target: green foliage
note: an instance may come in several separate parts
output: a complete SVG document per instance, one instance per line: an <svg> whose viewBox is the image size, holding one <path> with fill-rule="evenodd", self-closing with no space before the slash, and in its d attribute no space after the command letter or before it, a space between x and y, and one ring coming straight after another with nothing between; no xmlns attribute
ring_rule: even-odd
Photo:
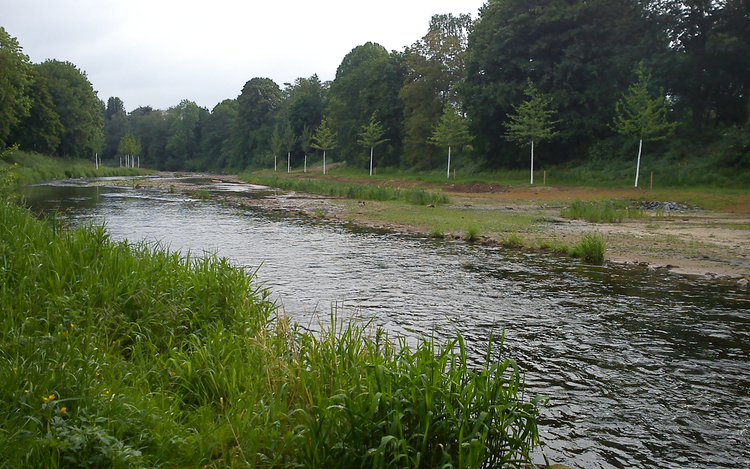
<svg viewBox="0 0 750 469"><path fill-rule="evenodd" d="M406 165L423 169L430 169L438 165L440 158L436 148L428 143L444 109L460 107L461 103L458 97L458 87L464 81L466 74L464 64L468 31L471 24L471 16L467 14L455 15L433 15L430 23L429 32L405 51L404 60L407 76L399 95L404 104L404 149L402 160Z"/></svg>
<svg viewBox="0 0 750 469"><path fill-rule="evenodd" d="M521 101L529 78L556 104L560 135L553 146L550 162L561 162L580 157L591 144L613 133L607 124L612 121L613 105L629 84L627 80L635 65L641 60L649 61L668 56L668 41L656 19L659 15L647 15L642 2L617 2L609 0L578 1L520 0L493 0L485 3L471 31L466 61L467 81L461 89L476 140L474 145L491 168L511 166L519 161L518 151L504 140L506 117L513 113L513 104Z"/></svg>
<svg viewBox="0 0 750 469"><path fill-rule="evenodd" d="M668 123L666 118L667 106L663 89L659 93L657 97L653 98L649 90L652 78L646 71L642 62L636 70L638 81L629 88L623 99L616 104L616 115L613 127L621 134L635 137L642 140L657 140L665 138L675 128L675 124Z"/></svg>
<svg viewBox="0 0 750 469"><path fill-rule="evenodd" d="M32 101L27 94L27 89L32 81L30 60L23 52L16 38L10 36L4 27L0 27L0 78L0 128L0 149L13 144L7 140L11 131L20 120L27 116L32 105Z"/></svg>
<svg viewBox="0 0 750 469"><path fill-rule="evenodd" d="M396 53L391 54L381 45L369 42L353 49L343 59L337 70L335 79L331 84L325 114L332 129L338 133L340 152L336 153L351 164L357 164L364 161L361 150L357 142L360 129L368 123L375 111L384 129L384 136L390 144L383 151L383 166L396 165L400 156L403 128L403 104L399 96L399 91L404 84L405 72L400 54Z"/></svg>
<svg viewBox="0 0 750 469"><path fill-rule="evenodd" d="M33 66L29 71L29 85L26 91L31 103L28 115L20 119L12 129L8 141L18 143L21 150L28 151L34 151L46 154L53 154L60 143L60 138L64 130L58 115L54 110L54 104L48 89L47 82Z"/></svg>
<svg viewBox="0 0 750 469"><path fill-rule="evenodd" d="M549 108L550 104L550 99L539 92L530 79L527 79L527 88L523 91L527 98L524 102L517 106L512 106L517 113L510 116L510 121L505 124L507 128L506 137L510 140L525 144L531 142L536 142L553 138L558 132L554 131L554 126L558 121L551 121L552 117L556 114L555 110Z"/></svg>
<svg viewBox="0 0 750 469"><path fill-rule="evenodd" d="M91 157L95 152L99 151L102 140L103 119L101 115L101 103L92 85L84 72L80 70L72 63L55 60L48 60L34 67L46 81L48 90L54 105L54 111L58 116L64 132L60 135L60 143L56 151L56 155L70 157Z"/></svg>
<svg viewBox="0 0 750 469"><path fill-rule="evenodd" d="M531 464L531 453L539 441L537 423L539 399L523 400L523 376L514 360L500 358L490 343L483 361L469 357L461 336L442 345L426 338L408 346L404 340L392 341L380 330L336 321L316 335L293 326L284 317L273 318L275 307L249 274L210 254L183 257L154 246L112 241L103 228L87 226L69 232L35 220L26 210L4 202L0 206L0 307L0 382L0 466L23 468L96 467L135 467L196 468L209 467L309 468L390 467L516 467Z"/></svg>
<svg viewBox="0 0 750 469"><path fill-rule="evenodd" d="M607 246L606 241L603 235L599 233L585 233L579 243L570 250L570 256L580 258L585 262L599 265L604 263L606 248Z"/></svg>
<svg viewBox="0 0 750 469"><path fill-rule="evenodd" d="M323 119L320 125L316 130L315 134L313 137L314 142L312 145L313 148L325 151L331 150L337 148L337 133L332 131L329 126L327 119Z"/></svg>
<svg viewBox="0 0 750 469"><path fill-rule="evenodd" d="M429 143L443 147L458 147L470 143L473 138L469 131L466 119L461 117L451 105L445 108L442 116L435 127L433 133L428 139Z"/></svg>
<svg viewBox="0 0 750 469"><path fill-rule="evenodd" d="M131 132L128 132L121 140L118 149L118 153L121 155L125 155L136 156L140 154L141 150L141 146L139 141L135 138Z"/></svg>
<svg viewBox="0 0 750 469"><path fill-rule="evenodd" d="M388 141L388 139L382 139L384 132L384 130L381 124L376 118L376 113L373 112L368 123L362 126L358 134L360 138L357 141L358 144L368 148L372 148Z"/></svg>

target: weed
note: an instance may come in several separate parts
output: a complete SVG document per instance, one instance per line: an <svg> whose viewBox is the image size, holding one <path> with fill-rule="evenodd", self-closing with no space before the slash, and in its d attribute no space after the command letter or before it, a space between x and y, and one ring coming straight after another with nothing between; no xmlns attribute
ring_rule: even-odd
<svg viewBox="0 0 750 469"><path fill-rule="evenodd" d="M464 235L464 239L469 242L474 242L478 240L479 236L479 228L474 225L470 225L466 230Z"/></svg>
<svg viewBox="0 0 750 469"><path fill-rule="evenodd" d="M585 262L593 264L603 264L606 250L606 242L603 235L599 233L585 233L579 243L572 248L570 252L570 256L580 258Z"/></svg>
<svg viewBox="0 0 750 469"><path fill-rule="evenodd" d="M523 238L519 234L515 233L511 233L502 239L501 245L507 248L522 248L525 246L525 242Z"/></svg>
<svg viewBox="0 0 750 469"><path fill-rule="evenodd" d="M444 231L440 228L435 227L431 230L429 235L431 238L440 239L444 239L445 237Z"/></svg>

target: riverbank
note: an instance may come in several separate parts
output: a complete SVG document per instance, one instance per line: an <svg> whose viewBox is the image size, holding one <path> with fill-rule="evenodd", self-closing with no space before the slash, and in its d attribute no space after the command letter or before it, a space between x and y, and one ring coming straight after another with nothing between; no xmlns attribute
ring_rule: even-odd
<svg viewBox="0 0 750 469"><path fill-rule="evenodd" d="M562 246L574 246L585 233L598 232L604 235L608 245L607 260L614 263L639 264L680 275L699 276L717 280L736 281L750 277L750 194L726 194L677 190L660 190L530 186L509 186L486 184L422 183L418 181L394 180L377 182L400 188L421 187L446 193L452 202L442 206L420 206L394 202L358 201L294 193L252 202L267 209L302 211L308 215L348 221L364 226L424 236L442 235L461 239L472 226L478 231L481 242L533 249L553 250ZM641 209L642 216L625 219L617 223L592 223L561 218L561 210L575 200L603 201L610 200L628 200L637 208L650 201L655 209ZM366 178L329 178L344 183L368 183ZM682 205L676 210L664 209L666 201Z"/></svg>
<svg viewBox="0 0 750 469"><path fill-rule="evenodd" d="M444 466L476 468L529 464L540 442L536 423L541 399L524 397L522 372L514 360L504 358L501 350L488 348L483 362L469 357L461 336L442 344L428 338L409 345L368 324L343 324L332 316L332 325L315 334L290 324L252 275L215 256L185 257L150 244L113 241L103 227L85 225L70 231L34 218L30 212L8 201L0 201L0 311L0 382L0 467L51 468L66 466L201 468L367 467Z"/></svg>
<svg viewBox="0 0 750 469"><path fill-rule="evenodd" d="M302 215L417 236L465 239L473 229L478 242L520 249L565 252L587 233L602 233L607 243L606 262L622 264L636 264L667 273L743 285L750 276L750 194L727 194L678 190L648 190L632 188L595 188L535 186L507 186L482 183L440 184L408 180L377 180L380 185L401 189L421 188L446 194L450 201L442 205L417 205L396 201L357 200L293 191L272 193L262 198L252 199L224 193L215 196L231 204L253 206L273 211L293 212ZM594 201L627 201L640 212L638 217L628 217L617 223L588 222L561 217L561 211L575 200ZM197 175L162 173L160 178L144 180L136 183L174 190L195 191L194 183L181 183ZM207 175L207 191L214 184L247 184L252 178L229 175ZM345 184L368 184L367 178L325 176L329 180Z"/></svg>

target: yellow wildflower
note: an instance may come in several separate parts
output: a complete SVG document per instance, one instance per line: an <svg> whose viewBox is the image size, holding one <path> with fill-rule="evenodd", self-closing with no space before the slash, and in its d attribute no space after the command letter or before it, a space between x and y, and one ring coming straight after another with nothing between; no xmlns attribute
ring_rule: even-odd
<svg viewBox="0 0 750 469"><path fill-rule="evenodd" d="M52 394L50 394L48 398L50 400L54 400L55 398L56 397Z"/></svg>
<svg viewBox="0 0 750 469"><path fill-rule="evenodd" d="M65 413L67 410L67 408L65 407L63 407L59 410L63 413Z"/></svg>

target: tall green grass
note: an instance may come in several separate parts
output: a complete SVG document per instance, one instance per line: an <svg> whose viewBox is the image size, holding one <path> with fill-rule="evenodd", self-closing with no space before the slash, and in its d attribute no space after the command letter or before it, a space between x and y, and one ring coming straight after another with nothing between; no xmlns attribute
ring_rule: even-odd
<svg viewBox="0 0 750 469"><path fill-rule="evenodd" d="M498 350L489 349L483 361L469 358L462 337L441 345L428 338L410 347L402 340L390 340L384 332L350 324L311 334L276 315L276 307L249 274L212 255L182 256L157 246L113 241L102 227L87 226L68 231L33 218L27 210L2 201L0 213L0 467L31 468L113 467L206 468L257 467L263 468L440 467L518 467L528 463L539 438L536 426L538 399L524 399L521 371L513 360L499 358Z"/></svg>
<svg viewBox="0 0 750 469"><path fill-rule="evenodd" d="M603 264L604 262L607 245L606 241L603 235L599 233L585 233L579 243L571 248L570 253L571 256L580 258L585 262L593 264Z"/></svg>
<svg viewBox="0 0 750 469"><path fill-rule="evenodd" d="M579 219L594 223L617 223L621 222L626 218L641 218L644 216L642 211L637 209L630 209L624 206L625 204L621 201L615 201L591 202L587 201L575 200L567 207L561 210L561 217L572 219Z"/></svg>
<svg viewBox="0 0 750 469"><path fill-rule="evenodd" d="M416 205L426 205L430 204L437 205L448 203L449 199L445 194L429 192L422 189L396 189L384 187L374 184L351 184L315 179L278 177L257 175L248 173L242 173L240 178L249 182L262 185L281 188L281 189L324 194L336 197L344 197L356 200L371 200L380 201L397 200Z"/></svg>
<svg viewBox="0 0 750 469"><path fill-rule="evenodd" d="M88 177L135 176L145 174L145 170L134 168L125 168L102 166L97 170L92 161L78 159L56 158L20 151L15 151L4 160L0 160L0 169L11 167L15 162L19 166L13 171L17 175L19 184L29 184L57 179Z"/></svg>

